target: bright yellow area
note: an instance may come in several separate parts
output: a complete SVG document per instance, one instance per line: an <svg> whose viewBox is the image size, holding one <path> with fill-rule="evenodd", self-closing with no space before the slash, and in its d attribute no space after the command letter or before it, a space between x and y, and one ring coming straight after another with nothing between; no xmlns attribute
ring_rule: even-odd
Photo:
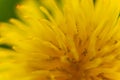
<svg viewBox="0 0 120 80"><path fill-rule="evenodd" d="M120 0L96 0L95 4L93 0L37 0L37 2L34 0L24 0L16 6L16 11L18 15L21 20L11 19L10 18L9 23L0 23L0 45L2 48L0 46L0 80L104 80L102 79L109 80L120 80L120 4Z"/></svg>

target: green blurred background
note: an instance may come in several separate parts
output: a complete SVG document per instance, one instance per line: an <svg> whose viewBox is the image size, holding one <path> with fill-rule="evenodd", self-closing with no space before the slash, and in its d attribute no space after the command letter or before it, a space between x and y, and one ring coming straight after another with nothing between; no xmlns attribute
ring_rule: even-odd
<svg viewBox="0 0 120 80"><path fill-rule="evenodd" d="M22 0L0 0L0 22L6 22L12 17L13 18L17 18L17 16L15 12L15 6Z"/></svg>

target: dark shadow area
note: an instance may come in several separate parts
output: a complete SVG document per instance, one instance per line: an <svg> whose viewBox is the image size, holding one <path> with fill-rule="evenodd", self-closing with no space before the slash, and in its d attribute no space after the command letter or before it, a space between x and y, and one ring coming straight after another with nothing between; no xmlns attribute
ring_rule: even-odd
<svg viewBox="0 0 120 80"><path fill-rule="evenodd" d="M0 0L0 22L6 22L11 18L17 18L17 16L15 12L15 9L16 5L22 0Z"/></svg>
<svg viewBox="0 0 120 80"><path fill-rule="evenodd" d="M0 44L0 48L6 49L9 50L13 50L13 46L12 45L4 44Z"/></svg>

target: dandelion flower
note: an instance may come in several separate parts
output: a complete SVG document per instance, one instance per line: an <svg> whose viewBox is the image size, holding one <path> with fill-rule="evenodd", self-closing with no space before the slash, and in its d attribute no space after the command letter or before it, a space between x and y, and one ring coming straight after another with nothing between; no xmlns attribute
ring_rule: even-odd
<svg viewBox="0 0 120 80"><path fill-rule="evenodd" d="M24 0L16 6L16 11L20 19L19 20L11 18L8 23L0 23L0 80L120 80L120 16L119 18L120 10L120 5L119 7L120 1L118 0Z"/></svg>

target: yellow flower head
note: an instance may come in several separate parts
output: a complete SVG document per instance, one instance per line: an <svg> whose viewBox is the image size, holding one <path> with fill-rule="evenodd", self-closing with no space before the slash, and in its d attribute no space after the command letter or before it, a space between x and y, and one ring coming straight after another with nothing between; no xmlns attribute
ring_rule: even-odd
<svg viewBox="0 0 120 80"><path fill-rule="evenodd" d="M0 80L120 80L120 15L120 0L24 0L16 6L17 12L20 19L18 20L14 19L10 19L8 23L0 23Z"/></svg>

